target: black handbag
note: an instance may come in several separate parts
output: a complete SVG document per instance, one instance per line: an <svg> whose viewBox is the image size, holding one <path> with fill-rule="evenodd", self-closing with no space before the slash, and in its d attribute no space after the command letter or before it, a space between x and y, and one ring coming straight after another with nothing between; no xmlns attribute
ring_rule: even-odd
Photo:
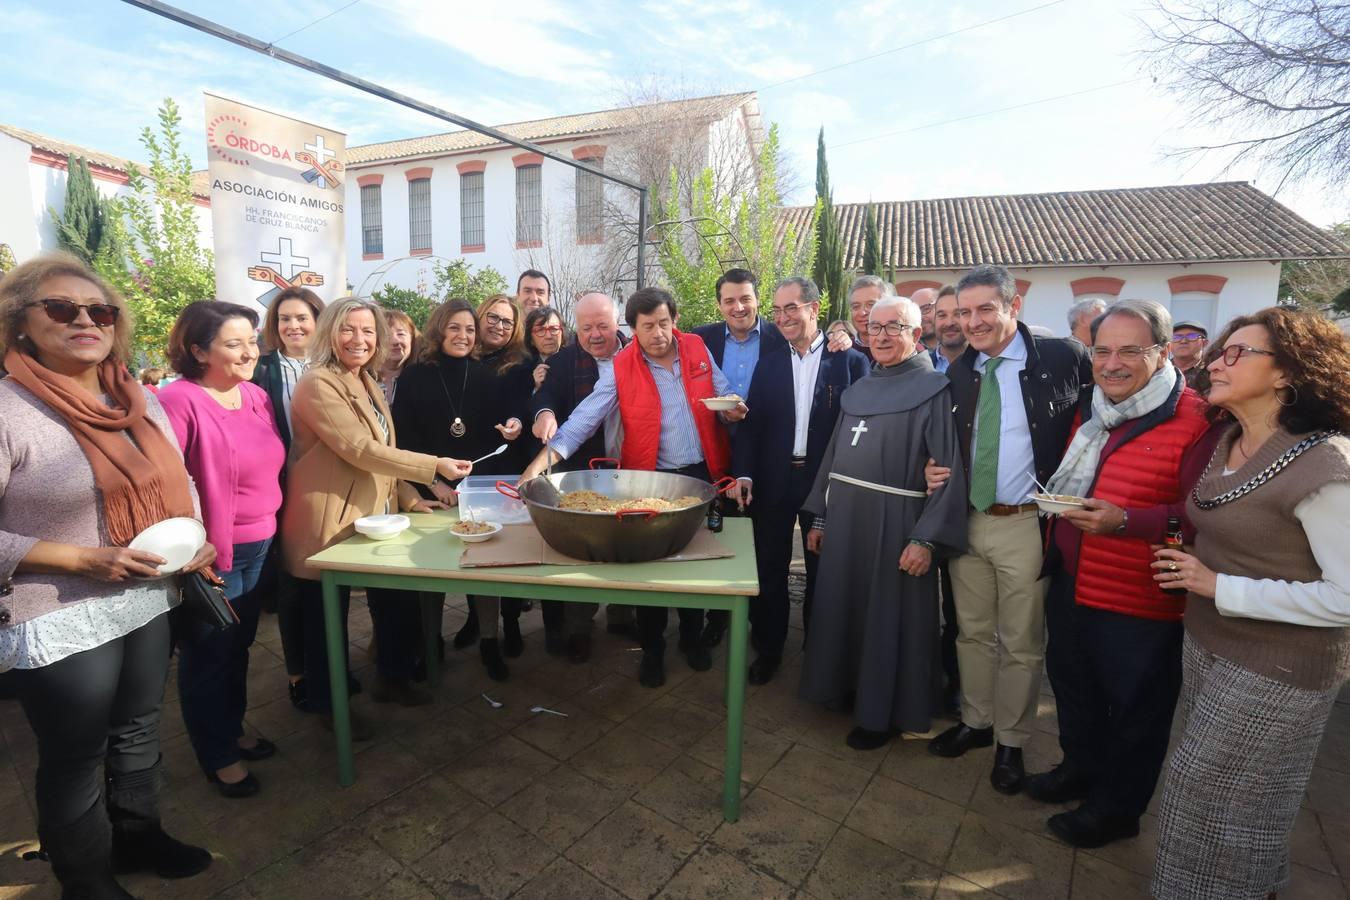
<svg viewBox="0 0 1350 900"><path fill-rule="evenodd" d="M192 617L222 631L238 624L239 619L232 607L223 588L224 582L209 568L185 574L181 583L182 608Z"/></svg>

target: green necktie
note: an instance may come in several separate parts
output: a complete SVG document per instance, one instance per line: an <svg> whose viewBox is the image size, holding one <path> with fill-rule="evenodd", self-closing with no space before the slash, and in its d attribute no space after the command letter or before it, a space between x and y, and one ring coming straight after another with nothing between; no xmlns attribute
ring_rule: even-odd
<svg viewBox="0 0 1350 900"><path fill-rule="evenodd" d="M980 388L976 414L977 430L970 487L970 501L976 510L983 512L996 502L996 493L1001 422L1001 395L996 370L1003 360L1000 356L987 359Z"/></svg>

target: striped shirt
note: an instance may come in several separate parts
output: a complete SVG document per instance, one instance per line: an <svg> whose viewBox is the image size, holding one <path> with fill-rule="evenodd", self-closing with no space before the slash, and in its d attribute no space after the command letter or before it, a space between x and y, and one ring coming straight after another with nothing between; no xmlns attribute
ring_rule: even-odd
<svg viewBox="0 0 1350 900"><path fill-rule="evenodd" d="M704 461L704 454L691 407L682 380L679 355L677 350L674 363L670 369L652 361L646 354L642 354L657 387L661 405L661 423L656 466L658 470L676 469ZM564 459L568 458L600 428L610 414L618 410L617 389L613 366L603 367L592 393L579 403L548 445ZM728 381L716 364L710 360L715 395L725 395L729 390Z"/></svg>

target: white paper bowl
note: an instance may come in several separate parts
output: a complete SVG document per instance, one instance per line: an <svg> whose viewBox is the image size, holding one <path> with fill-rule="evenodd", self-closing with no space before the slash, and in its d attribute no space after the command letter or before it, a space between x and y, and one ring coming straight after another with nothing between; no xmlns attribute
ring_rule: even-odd
<svg viewBox="0 0 1350 900"><path fill-rule="evenodd" d="M502 531L502 525L499 523L485 522L480 524L490 525L492 529L491 531L475 534L462 534L453 530L453 525L450 533L455 537L466 543L477 543L487 541Z"/></svg>
<svg viewBox="0 0 1350 900"><path fill-rule="evenodd" d="M713 411L729 411L735 409L743 400L739 399L715 397L700 399L706 408Z"/></svg>
<svg viewBox="0 0 1350 900"><path fill-rule="evenodd" d="M1052 495L1037 493L1032 496L1041 512L1050 515L1058 515L1071 510L1077 510L1085 508L1083 498L1071 497L1064 495Z"/></svg>
<svg viewBox="0 0 1350 900"><path fill-rule="evenodd" d="M157 569L162 574L169 574L178 571L191 560L206 542L206 533L202 524L195 519L183 517L176 517L161 521L141 532L128 544L128 548L154 553L167 561Z"/></svg>
<svg viewBox="0 0 1350 900"><path fill-rule="evenodd" d="M388 540L398 535L410 527L411 522L407 516L395 514L362 517L354 522L356 531L372 540Z"/></svg>

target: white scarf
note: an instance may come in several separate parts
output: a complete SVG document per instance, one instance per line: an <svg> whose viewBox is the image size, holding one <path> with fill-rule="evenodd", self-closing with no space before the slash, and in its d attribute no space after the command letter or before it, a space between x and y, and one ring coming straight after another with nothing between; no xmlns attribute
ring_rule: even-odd
<svg viewBox="0 0 1350 900"><path fill-rule="evenodd" d="M1101 452L1108 440L1112 429L1125 422L1149 414L1163 405L1170 396L1180 375L1170 361L1164 361L1163 365L1139 391L1117 404L1110 403L1099 386L1094 387L1092 399L1092 417L1080 427L1070 444L1060 465L1046 485L1049 493L1084 497L1092 484L1098 468Z"/></svg>

